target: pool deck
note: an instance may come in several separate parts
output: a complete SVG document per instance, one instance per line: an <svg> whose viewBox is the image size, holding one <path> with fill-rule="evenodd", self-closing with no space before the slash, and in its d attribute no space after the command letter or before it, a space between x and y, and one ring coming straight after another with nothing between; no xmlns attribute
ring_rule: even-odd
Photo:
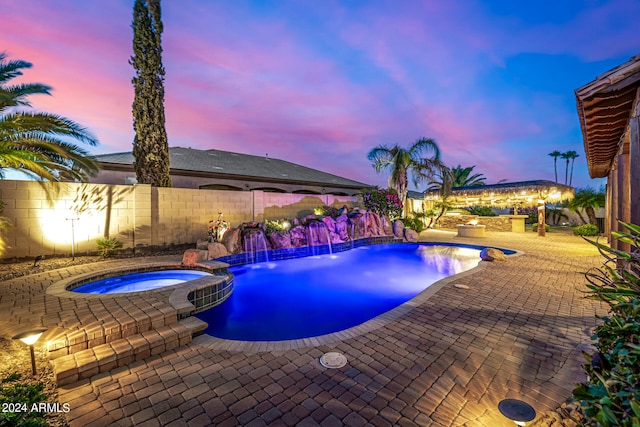
<svg viewBox="0 0 640 427"><path fill-rule="evenodd" d="M147 336L151 348L145 358L59 387L58 402L69 404L71 410L66 416L70 426L234 426L292 425L307 426L510 426L514 425L497 411L498 401L514 397L530 403L539 413L557 407L570 396L575 383L582 379L582 350L588 349L596 314L606 314L606 306L583 298L585 280L581 272L601 265L603 260L594 247L573 235L552 232L543 237L528 233L489 232L485 237L469 238L457 237L455 232L429 230L421 234L421 240L499 246L524 252L504 262L483 263L483 267L443 282L397 312L352 333L336 334L329 339L311 339L291 344L264 343L257 345L224 342L205 335L177 341L179 345L153 348L153 340ZM17 278L0 285L0 335L9 337L16 326L32 326L32 321L66 328L105 321L123 324L123 317L143 317L170 336L178 328L171 319L171 307L160 298L136 297L110 300L109 304L78 299L68 302L45 291L52 284L73 275L90 272L97 267L86 265ZM317 360L328 351L342 352L349 363L341 369L325 369ZM119 267L141 260L112 262ZM43 338L55 341L54 331ZM111 312L109 319L102 318L106 310Z"/></svg>

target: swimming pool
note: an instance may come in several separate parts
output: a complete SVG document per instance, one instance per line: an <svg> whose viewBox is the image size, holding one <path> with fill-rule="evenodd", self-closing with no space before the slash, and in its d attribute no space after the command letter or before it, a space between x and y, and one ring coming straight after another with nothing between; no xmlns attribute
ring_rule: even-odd
<svg viewBox="0 0 640 427"><path fill-rule="evenodd" d="M387 244L366 246L339 253L232 267L228 270L234 274L234 293L222 304L196 316L209 324L205 333L218 338L249 341L274 341L306 338L340 331L360 324L398 306L411 299L440 279L468 270L478 265L480 248L423 244Z"/></svg>
<svg viewBox="0 0 640 427"><path fill-rule="evenodd" d="M73 292L99 294L126 293L150 290L178 284L197 279L206 276L211 276L211 274L205 271L181 269L169 269L155 271L131 273L113 276L87 283L72 289Z"/></svg>

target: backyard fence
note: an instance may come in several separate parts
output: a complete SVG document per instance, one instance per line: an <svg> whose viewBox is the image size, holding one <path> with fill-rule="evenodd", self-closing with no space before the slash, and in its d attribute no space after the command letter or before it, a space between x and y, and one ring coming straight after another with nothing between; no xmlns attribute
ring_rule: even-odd
<svg viewBox="0 0 640 427"><path fill-rule="evenodd" d="M76 254L97 252L96 239L103 237L117 238L125 249L143 249L195 243L199 239L206 239L209 220L217 220L219 213L234 226L244 222L296 217L300 218L313 213L313 209L322 205L337 206L362 206L357 196L275 193L259 191L236 191L175 188L159 188L141 184L131 186L75 183L40 183L32 181L0 180L0 199L4 204L3 216L9 220L10 226L1 233L8 247L1 257L7 259L34 257L38 255L70 255L73 250Z"/></svg>

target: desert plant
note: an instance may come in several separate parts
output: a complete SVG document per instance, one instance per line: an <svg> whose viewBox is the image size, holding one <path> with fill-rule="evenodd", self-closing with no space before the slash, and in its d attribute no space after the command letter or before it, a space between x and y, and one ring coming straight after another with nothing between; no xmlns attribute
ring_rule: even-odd
<svg viewBox="0 0 640 427"><path fill-rule="evenodd" d="M538 223L533 223L532 226L532 230L533 232L537 232L538 230ZM550 231L550 226L547 224L545 224L545 230L546 232Z"/></svg>
<svg viewBox="0 0 640 427"><path fill-rule="evenodd" d="M111 237L107 237L103 238L96 239L96 244L101 255L106 258L114 254L116 250L122 248L123 244L115 238Z"/></svg>
<svg viewBox="0 0 640 427"><path fill-rule="evenodd" d="M613 232L612 237L629 244L632 249L628 252L613 249L600 243L585 239L597 247L606 260L602 268L594 268L585 273L588 284L588 298L606 302L609 306L610 315L602 318L603 324L597 327L592 337L596 351L593 356L585 355L587 363L582 366L588 376L587 382L577 385L573 392L574 398L580 402L588 426L617 426L634 427L640 425L640 249L640 226L619 222L628 232Z"/></svg>
<svg viewBox="0 0 640 427"><path fill-rule="evenodd" d="M585 236L595 236L599 234L599 230L597 226L592 224L585 224L573 228L573 233L574 235Z"/></svg>
<svg viewBox="0 0 640 427"><path fill-rule="evenodd" d="M221 241L225 233L230 227L230 223L223 219L223 213L219 211L217 220L210 220L208 226L208 234L210 241L217 242Z"/></svg>

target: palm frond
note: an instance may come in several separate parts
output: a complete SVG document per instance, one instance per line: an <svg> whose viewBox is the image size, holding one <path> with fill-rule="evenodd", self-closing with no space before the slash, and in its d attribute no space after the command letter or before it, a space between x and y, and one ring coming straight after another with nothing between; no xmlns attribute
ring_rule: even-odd
<svg viewBox="0 0 640 427"><path fill-rule="evenodd" d="M45 113L17 112L0 117L0 140L5 135L9 135L17 133L33 133L48 134L64 136L76 139L93 146L98 144L97 138L86 129L73 121L58 115Z"/></svg>
<svg viewBox="0 0 640 427"><path fill-rule="evenodd" d="M41 94L50 95L51 87L41 84L35 83L37 84L24 84L1 88L0 89L0 111L1 111L8 107L21 106L32 106L25 98L30 95L35 94Z"/></svg>
<svg viewBox="0 0 640 427"><path fill-rule="evenodd" d="M20 60L12 60L5 63L6 57L6 53L2 52L0 55L0 85L10 80L23 74L20 70L24 68L31 68L32 64L26 61Z"/></svg>

